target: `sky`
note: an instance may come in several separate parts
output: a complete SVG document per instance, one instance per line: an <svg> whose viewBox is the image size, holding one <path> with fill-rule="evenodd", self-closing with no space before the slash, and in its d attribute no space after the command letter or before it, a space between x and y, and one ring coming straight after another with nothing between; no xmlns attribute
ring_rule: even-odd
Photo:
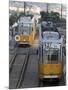
<svg viewBox="0 0 68 90"><path fill-rule="evenodd" d="M50 4L48 4L48 9L49 9L49 11L55 11L55 12L58 12L61 13L61 4L58 3L50 3ZM26 2L26 6L28 6L30 7L33 6L36 7L36 6L39 7L42 10L46 11L46 3L40 3L40 2ZM20 7L20 8L23 8L24 4L23 4L23 1L20 2L11 2L11 1L16 1L16 0L9 0L10 1L9 3L9 6L11 6L11 7ZM65 16L66 17L66 4L62 4L62 8L64 8L62 10L63 11L63 16ZM11 3L10 2L11 2Z"/></svg>

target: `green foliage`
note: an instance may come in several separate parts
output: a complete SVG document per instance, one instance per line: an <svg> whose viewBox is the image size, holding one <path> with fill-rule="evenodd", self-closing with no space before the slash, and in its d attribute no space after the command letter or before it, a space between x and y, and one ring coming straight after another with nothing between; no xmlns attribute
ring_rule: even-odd
<svg viewBox="0 0 68 90"><path fill-rule="evenodd" d="M18 18L18 19L22 16L24 16L24 13L22 12L20 12Z"/></svg>
<svg viewBox="0 0 68 90"><path fill-rule="evenodd" d="M17 23L18 18L17 13L13 13L9 18L9 25L12 26L16 21Z"/></svg>
<svg viewBox="0 0 68 90"><path fill-rule="evenodd" d="M60 16L58 12L49 12L51 13L42 11L40 13L41 15L41 19L44 20L49 20L53 22L59 22L60 20Z"/></svg>
<svg viewBox="0 0 68 90"><path fill-rule="evenodd" d="M21 12L20 13L14 12L9 18L9 25L11 26L16 22L17 22L20 17L25 15L23 14L25 13Z"/></svg>
<svg viewBox="0 0 68 90"><path fill-rule="evenodd" d="M51 11L50 16L53 22L59 22L60 20L60 16L58 12L52 12Z"/></svg>

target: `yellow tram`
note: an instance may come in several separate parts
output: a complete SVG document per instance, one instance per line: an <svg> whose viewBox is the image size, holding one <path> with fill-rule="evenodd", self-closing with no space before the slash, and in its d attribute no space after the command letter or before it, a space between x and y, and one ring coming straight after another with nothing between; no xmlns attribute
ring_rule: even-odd
<svg viewBox="0 0 68 90"><path fill-rule="evenodd" d="M55 48L51 46L48 48L45 47L47 46L41 47L41 56L39 64L39 75L40 79L47 78L56 78L60 79L62 75L62 57L61 53L62 55L61 49L61 45L57 45L55 44L56 47Z"/></svg>
<svg viewBox="0 0 68 90"><path fill-rule="evenodd" d="M39 71L38 69L39 73L39 80L49 79L53 80L51 79L60 80L62 78L63 72L63 49L62 51L63 44L63 37L59 37L59 34L56 30L55 32L51 30L49 31L47 31L51 28L47 29L49 28L45 28L44 32L43 33L42 31L43 31L41 28L40 32L41 31L40 33L42 32L42 34L43 35L40 34L40 54L39 69L38 67Z"/></svg>
<svg viewBox="0 0 68 90"><path fill-rule="evenodd" d="M18 29L19 33L18 31L19 34L15 36L15 39L18 44L27 44L32 45L33 42L35 38L36 30L36 22L34 16L31 20L31 17L29 17L23 16L25 17L21 17L18 24Z"/></svg>

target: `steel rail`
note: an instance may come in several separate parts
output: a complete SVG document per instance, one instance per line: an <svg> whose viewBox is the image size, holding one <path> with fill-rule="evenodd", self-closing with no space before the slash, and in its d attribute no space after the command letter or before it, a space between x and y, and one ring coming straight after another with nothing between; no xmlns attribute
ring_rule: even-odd
<svg viewBox="0 0 68 90"><path fill-rule="evenodd" d="M9 72L11 73L13 66L14 63L17 56L17 53L15 53L11 60L10 59L9 66ZM17 48L15 52L16 52L17 52L18 48Z"/></svg>
<svg viewBox="0 0 68 90"><path fill-rule="evenodd" d="M21 87L21 83L24 79L25 72L28 64L29 58L29 50L26 56L23 64L22 67L19 77L16 87L16 88L20 88Z"/></svg>

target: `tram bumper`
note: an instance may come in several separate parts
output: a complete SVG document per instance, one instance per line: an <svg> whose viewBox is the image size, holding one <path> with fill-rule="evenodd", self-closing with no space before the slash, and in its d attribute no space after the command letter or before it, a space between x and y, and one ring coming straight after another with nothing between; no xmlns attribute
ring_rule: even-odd
<svg viewBox="0 0 68 90"><path fill-rule="evenodd" d="M45 78L43 79L48 78L59 78L59 75L44 75L40 76L40 78Z"/></svg>
<svg viewBox="0 0 68 90"><path fill-rule="evenodd" d="M25 35L18 35L18 39L19 37L18 41L16 38L17 43L20 44L30 44L29 40L29 36Z"/></svg>
<svg viewBox="0 0 68 90"><path fill-rule="evenodd" d="M58 75L45 75L39 78L39 82L41 82L41 81L45 83L52 83L56 84L60 82L61 79L60 78Z"/></svg>
<svg viewBox="0 0 68 90"><path fill-rule="evenodd" d="M40 76L39 80L40 80L44 82L50 82L59 83L60 79L60 75L43 75L41 76Z"/></svg>

